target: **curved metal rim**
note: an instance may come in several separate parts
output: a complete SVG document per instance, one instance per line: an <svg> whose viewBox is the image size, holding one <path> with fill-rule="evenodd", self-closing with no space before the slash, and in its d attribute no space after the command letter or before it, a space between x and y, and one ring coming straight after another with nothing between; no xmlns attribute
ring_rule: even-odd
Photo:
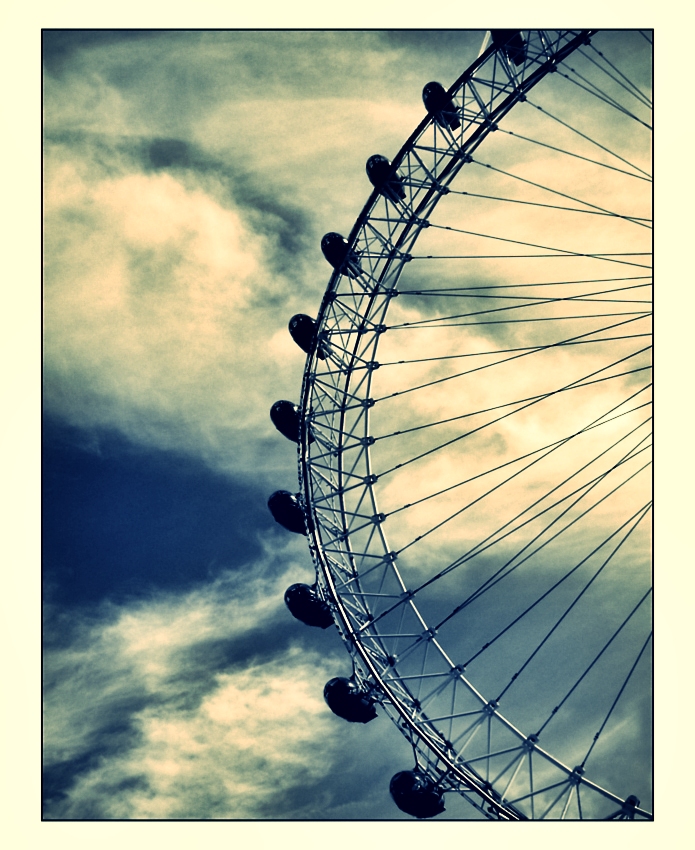
<svg viewBox="0 0 695 850"><path fill-rule="evenodd" d="M435 740L421 724L416 725L407 709L380 675L356 632L333 579L332 570L325 556L320 536L321 522L315 511L312 495L312 480L307 429L317 357L313 354L307 357L301 398L302 438L299 448L299 476L307 508L311 513L308 536L311 553L337 616L336 623L345 642L355 650L376 685L389 701L413 738L421 741L468 790L479 796L501 819L518 820L526 817L512 806L499 801L485 787L486 783L475 773L453 762L439 741ZM495 128L495 123L524 98L525 94L597 31L583 30L517 86L505 101L488 114L436 180L432 180L430 187L416 209L410 211L410 218L385 259L383 268L369 298L365 317L372 313L377 295L388 293L389 288L380 288L388 275L397 280L409 257L402 250L403 246L414 243L449 184L467 161L466 156L481 144ZM535 744L533 750L570 777L619 805L625 804L623 799L583 777L577 777L572 769ZM463 73L449 89L447 94L456 95L493 54L503 55L503 50L491 44ZM435 120L428 114L416 128L392 162L395 172ZM349 246L353 248L380 198L380 191L374 188L348 237ZM364 328L357 333L344 385L340 435L336 448L341 449L344 430L345 408L359 344L368 331ZM336 297L336 290L343 276L340 271L333 271L316 321L319 330L323 325L328 307ZM529 739L501 714L493 709L496 718L523 743ZM460 678L485 706L490 704L460 672ZM426 625L413 601L408 601L425 630ZM394 562L390 564L402 588L406 590ZM364 484L368 487L376 512L376 498L372 484ZM441 655L454 666L441 646L433 640ZM645 817L652 817L648 811L636 808L635 812ZM366 448L366 464L370 466L369 452ZM345 513L343 495L339 500ZM368 411L364 420L368 424Z"/></svg>

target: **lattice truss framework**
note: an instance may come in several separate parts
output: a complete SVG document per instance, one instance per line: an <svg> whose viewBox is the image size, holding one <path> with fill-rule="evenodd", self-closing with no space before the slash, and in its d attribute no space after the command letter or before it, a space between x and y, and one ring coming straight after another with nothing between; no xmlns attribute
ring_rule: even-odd
<svg viewBox="0 0 695 850"><path fill-rule="evenodd" d="M361 267L360 275L334 272L318 314L319 351L308 358L302 393L303 434L299 455L300 485L307 508L309 545L316 565L318 591L331 604L338 627L352 655L357 679L372 692L411 742L420 765L447 790L456 790L492 818L617 818L650 817L632 798L623 798L594 784L581 770L564 764L542 748L537 738L520 731L501 714L498 706L477 690L441 645L434 630L428 627L398 569L399 553L390 551L376 497L371 452L374 441L370 427L373 375L379 368L377 349L401 273L412 260L413 247L439 200L449 193L452 181L499 122L546 75L554 72L574 50L586 44L592 31L524 31L528 51L524 63L515 66L503 51L491 45L449 90L461 125L456 130L429 117L419 126L392 164L401 176L405 200L373 192L348 239Z"/></svg>

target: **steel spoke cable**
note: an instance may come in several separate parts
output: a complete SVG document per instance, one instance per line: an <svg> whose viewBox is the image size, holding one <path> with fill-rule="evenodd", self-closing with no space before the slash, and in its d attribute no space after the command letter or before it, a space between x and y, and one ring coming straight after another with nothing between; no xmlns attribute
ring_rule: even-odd
<svg viewBox="0 0 695 850"><path fill-rule="evenodd" d="M615 282L633 280L644 280L651 281L652 275L631 276L614 278L588 279L525 283L480 285L460 287L446 287L434 289L394 290L398 295L409 294L417 295L430 293L465 292L476 292L480 290L513 289L548 286L562 286L589 283L596 283ZM646 283L639 286L649 286L652 284Z"/></svg>
<svg viewBox="0 0 695 850"><path fill-rule="evenodd" d="M549 204L506 197L494 196L459 190L450 189L450 194L454 194L491 200L502 202L514 203L542 208L573 212L583 213L589 215L597 215L615 217L614 213L597 210L593 210ZM646 222L651 223L651 219L637 216L624 216L627 220L635 222ZM641 180L647 180L647 178L625 172L624 173ZM613 168L612 166L604 165L608 168ZM511 134L523 138L517 134ZM621 169L613 169L621 172ZM594 162L592 159L587 161Z"/></svg>
<svg viewBox="0 0 695 850"><path fill-rule="evenodd" d="M605 254L600 252L588 253L583 253L579 251L571 251L566 248L551 247L550 245L540 245L535 242L525 242L519 239L512 239L502 236L495 236L489 233L478 233L472 230L464 230L459 227L451 227L441 224L436 224L432 226L441 230L448 230L454 233L462 233L467 236L476 236L482 239L493 239L497 242L509 242L514 245L522 245L526 248L541 248L545 251L555 251L561 254L567 254L572 257L593 257L597 259L604 259L607 257L640 257L649 256L650 252L646 251L636 252L625 252L617 254ZM611 262L621 262L618 260L611 260ZM640 228L647 226L640 224ZM620 218L625 218L625 216L620 216ZM413 257L414 260L419 257Z"/></svg>
<svg viewBox="0 0 695 850"><path fill-rule="evenodd" d="M447 424L452 422L501 409L529 401L541 400L549 395L545 393L505 403L444 419L394 432L374 438L375 440L382 440L410 433L443 424ZM574 387L567 388L568 390L583 388L594 384L642 371L646 371L652 367L648 367L642 367L599 379L585 382ZM646 389L651 386L650 382L641 389ZM379 478L387 473L381 472ZM554 392L566 391L562 389ZM387 472L393 471L390 468Z"/></svg>
<svg viewBox="0 0 695 850"><path fill-rule="evenodd" d="M593 303L651 303L651 299L612 299L596 298L592 296L605 295L637 289L647 288L650 284L631 284L631 285L581 293L574 295L549 297L545 295L507 294L488 294L464 288L432 290L406 290L410 294L429 294L435 297L452 297L467 298L479 300L507 300L525 302L539 302L539 304L552 303L566 301L573 301Z"/></svg>
<svg viewBox="0 0 695 850"><path fill-rule="evenodd" d="M619 214L605 208L552 188L504 170L493 165L471 157L471 162L511 178L567 199L584 205L592 209L598 210L613 217L626 220L632 220L629 216Z"/></svg>
<svg viewBox="0 0 695 850"><path fill-rule="evenodd" d="M651 181L651 175L643 169L626 159L566 122L551 113L546 109L537 104L533 103L528 98L525 102L530 106L536 109L553 120L561 124L571 131L628 165L632 168L642 173Z"/></svg>
<svg viewBox="0 0 695 850"><path fill-rule="evenodd" d="M642 318L650 314L641 314L636 317L577 335L557 342L539 346L521 348L519 353L509 358L505 358L479 368L487 368L502 363L507 363L515 359L540 351L544 351L554 347L558 347L582 340L586 337L624 325L629 324ZM417 388L409 388L411 389L382 397L376 401L382 401L386 399L412 391ZM450 377L456 377L460 375L468 374L474 370L469 370ZM502 350L498 353L505 353L516 350L514 348L509 350Z"/></svg>
<svg viewBox="0 0 695 850"><path fill-rule="evenodd" d="M481 371L504 363L508 363L541 351L556 347L558 343L552 343L547 345L523 351L510 357L506 357L496 361L459 372L439 378L402 390L391 393L374 399L374 404L393 398L403 396L434 385L445 382ZM651 349L651 345L642 348L619 360L615 361L609 366L603 367L600 371L622 362L625 360ZM598 331L592 331L568 338L568 340L579 339L583 337L591 335ZM613 316L617 314L600 314L597 316L593 316L588 318L604 318L606 315ZM565 386L569 387L583 379L580 378ZM599 372L590 373L584 377L588 379ZM560 388L554 392L561 391L566 388ZM616 315L632 315L631 313ZM638 314L643 317L646 314Z"/></svg>
<svg viewBox="0 0 695 850"><path fill-rule="evenodd" d="M474 352L452 355L444 355L426 358L416 358L408 360L388 361L378 364L382 367L401 365L408 365L429 362L439 362L448 360L482 356L492 356L497 354L524 351L530 352L540 350L546 346L528 346L509 349L502 349L480 352ZM559 343L559 347L579 345L594 345L602 343L647 337L651 337L651 333L643 333L608 337L592 340L581 340ZM406 431L396 433L408 433ZM442 422L452 420L441 420Z"/></svg>
<svg viewBox="0 0 695 850"><path fill-rule="evenodd" d="M645 123L627 107L614 96L610 94L595 83L587 78L581 73L568 65L564 65L574 76L574 78L561 72L562 77L575 84L579 84L581 88L598 98L627 116L643 124ZM630 91L617 79L604 68L603 68L586 54L583 54L588 61L594 63L608 77L634 97L639 101L641 105L651 111L651 105L635 95L634 91ZM577 80L581 80L582 84L577 83ZM645 124L649 129L653 129Z"/></svg>
<svg viewBox="0 0 695 850"><path fill-rule="evenodd" d="M599 50L593 44L589 45L594 52L603 59L603 61L627 83L631 90L631 92L637 99L641 99L645 106L651 109L652 102L648 95L641 90L635 83L624 74ZM580 49L578 52L607 74L604 68L585 52ZM617 82L616 78L612 77Z"/></svg>
<svg viewBox="0 0 695 850"><path fill-rule="evenodd" d="M626 532L624 536L617 544L613 550L584 585L547 633L522 665L512 677L509 682L500 693L495 701L499 703L506 692L510 689L513 684L555 632L584 595L611 561L639 524L642 518L646 515L647 509L643 510L642 516L636 519L632 527ZM489 645L495 642L499 636L504 633L505 629L491 641ZM525 615L521 614L516 622Z"/></svg>
<svg viewBox="0 0 695 850"><path fill-rule="evenodd" d="M435 575L410 592L409 599L428 586L446 575L466 562L522 528L575 495L582 489L601 477L606 477L603 473L545 508L516 527L501 534L507 528L550 496L623 441L650 421L650 416L597 455L533 502L461 556L441 570ZM564 439L565 443L574 437L628 414L635 412L647 404L629 410L608 419L605 418L643 392L645 388L642 388L606 412L580 431ZM636 446L632 448L627 457L644 442L644 437ZM378 568L383 564L375 564L368 572ZM397 605L381 613L382 616L394 609ZM621 461L615 464L616 468L626 461ZM559 448L559 445L551 449Z"/></svg>
<svg viewBox="0 0 695 850"><path fill-rule="evenodd" d="M611 491L564 526L551 537L540 544L524 558L512 566L513 562L554 524L582 499L598 484L607 479L609 475L622 465L632 460L644 451L651 449L651 443L632 454L634 448L622 459L611 468L548 507L479 551L466 558L467 561L509 536L568 499L580 494L577 499L545 528L509 559L491 576L451 612L448 619L452 618L478 599L512 573L519 567L591 512L595 508L605 501L633 478L649 466L650 462L646 463L628 478L621 482ZM558 585L571 575L574 570L559 580ZM595 549L589 557L595 553ZM580 567L584 560L576 568ZM487 648L487 643L483 648Z"/></svg>
<svg viewBox="0 0 695 850"><path fill-rule="evenodd" d="M443 316L437 316L390 326L390 329L411 327L415 328L437 322L507 312L552 304L569 303L596 304L652 304L652 299L602 298L594 297L641 287L631 286L594 292L580 293L570 296L557 296L553 297L543 296L508 295L456 295L460 298L472 298L476 300L508 301L521 302L498 307L491 307L486 309ZM578 318L572 315L559 317L553 316L535 318L566 319Z"/></svg>
<svg viewBox="0 0 695 850"><path fill-rule="evenodd" d="M648 636L640 650L617 695L608 711L606 716L601 726L595 735L589 748L581 763L580 767L584 768L586 763L610 717L613 711L624 691L646 648L652 638L653 634L651 630Z"/></svg>
<svg viewBox="0 0 695 850"><path fill-rule="evenodd" d="M498 126L498 131L503 133L528 142L560 153L569 156L580 159L589 163L615 171L637 179L649 182L647 178L621 168L586 157L578 154L523 135L523 134L508 130ZM552 208L563 209L570 211L590 212L585 210L577 210L573 208L557 207ZM631 221L645 221L646 219L627 217ZM597 213L594 214L612 215L610 213ZM496 200L507 200L500 198Z"/></svg>
<svg viewBox="0 0 695 850"><path fill-rule="evenodd" d="M652 40L648 37L644 31L640 30L638 30L639 34L642 35L645 40L651 45L653 44Z"/></svg>
<svg viewBox="0 0 695 850"><path fill-rule="evenodd" d="M558 705L552 711L547 719L536 733L538 738L541 733L555 715L595 665L601 657L632 617L651 593L653 588L649 588L625 619L582 674Z"/></svg>
<svg viewBox="0 0 695 850"><path fill-rule="evenodd" d="M553 447L558 447L578 435L586 432L591 429L584 429L568 437L564 437L537 449L531 451L468 478L423 497L411 503L406 504L389 512L389 517L402 511L416 506L424 502L448 492L511 465ZM629 412L632 412L640 408L636 408ZM591 426L594 428L600 426Z"/></svg>
<svg viewBox="0 0 695 850"><path fill-rule="evenodd" d="M584 388L593 384L648 370L650 366L642 367L592 381L587 379L612 367L621 361L616 362L594 372L563 387L538 396L530 397L529 401L521 400L522 406L486 422L479 426L450 439L407 460L393 466L379 473L378 478L383 479L386 475L413 463L463 439L481 431L485 428L516 414L548 398L570 390ZM641 352L637 352L621 360L629 359ZM391 434L378 439L396 435ZM361 445L358 442L355 446ZM505 407L510 405L501 405Z"/></svg>
<svg viewBox="0 0 695 850"><path fill-rule="evenodd" d="M460 509L443 520L432 528L415 538L407 544L398 549L396 555L400 554L437 530L441 527L493 493L543 459L554 450L561 446L557 446L552 448L544 455L532 461L520 470L512 474L507 478L476 498ZM444 570L436 578L443 578ZM572 524L584 515L580 515ZM605 474L610 474L611 469ZM429 579L427 583L432 583ZM479 555L479 552L474 553Z"/></svg>
<svg viewBox="0 0 695 850"><path fill-rule="evenodd" d="M434 581L495 545L525 527L568 500L578 496L576 500L537 535L529 541L480 585L458 606L461 610L481 596L516 568L521 562L506 573L503 572L557 521L561 518L596 486L621 467L651 448L651 443L645 446L641 446L651 435L646 436L633 446L616 462L606 470L555 501L504 534L491 541L493 537L539 504L607 453L649 421L650 417L587 463L579 470L571 475L486 538L427 583ZM565 530L588 514L592 510L616 492L646 467L647 463L623 481L596 503L588 508L571 523L550 539L554 539ZM549 542L549 539L530 554L525 560L535 554Z"/></svg>
<svg viewBox="0 0 695 850"><path fill-rule="evenodd" d="M486 325L507 325L524 323L572 321L587 319L609 318L625 316L633 316L639 318L651 317L652 310L633 311L611 312L606 312L594 314L584 314L573 316L543 317L531 318L490 320L466 322L449 322L442 324L413 324L395 325L389 326L386 330L414 330L449 327L476 327ZM430 321L436 322L443 321L440 319L434 319Z"/></svg>
<svg viewBox="0 0 695 850"><path fill-rule="evenodd" d="M558 587L572 575L597 552L639 515L642 514L636 525L651 507L649 502L634 514L619 528L603 541L581 561L568 571L506 627L463 664L458 667L463 671L491 645L548 596ZM539 551L612 495L632 478L648 466L646 463L644 466L602 498L550 538L541 544L525 558L497 579L491 586L493 586L509 575ZM459 605L446 617L434 627L428 630L427 634L435 634L448 621L463 610L470 603L481 596L482 592L471 597ZM412 645L405 650L410 651L422 641L424 635L420 634ZM633 527L625 537L629 536ZM514 560L515 555L508 563ZM413 597L409 596L408 602ZM490 590L489 586L485 590Z"/></svg>
<svg viewBox="0 0 695 850"><path fill-rule="evenodd" d="M514 572L522 565L609 498L650 465L651 461L647 462L626 479L617 484L614 488L557 531L552 536L541 543L521 560L514 564L515 560L537 541L586 496L592 490L617 468L631 458L632 448L628 454L629 455L585 487L577 488L580 495L531 540L526 543L522 549L517 552L509 559L488 579L477 590L473 592L436 626L435 631ZM598 550L596 549L555 584L548 593L557 587ZM465 667L491 644L487 643L479 652L466 662ZM618 532L615 532L600 544L599 549ZM636 452L635 457L650 447L646 447ZM544 599L546 594L538 600L533 605Z"/></svg>
<svg viewBox="0 0 695 850"><path fill-rule="evenodd" d="M586 556L557 580L552 586L539 597L490 641L488 642L461 666L465 669L476 659L494 642L511 628L525 615L548 596L586 563L609 542L640 515L644 516L651 505L647 504L636 511L633 515L599 544ZM440 624L442 625L462 610L467 606L462 603ZM550 541L546 541L520 563L527 561ZM496 580L494 584L498 583L521 564L517 564L516 566ZM607 498L605 497L585 512L583 516ZM566 528L556 534L551 540L560 535ZM473 597L471 601L480 598L480 594ZM615 489L619 489L622 484Z"/></svg>
<svg viewBox="0 0 695 850"><path fill-rule="evenodd" d="M500 202L514 203L542 208L581 213L589 215L609 216L614 217L614 213L597 210L593 210L549 204L506 197L494 196L459 190L450 190L451 194L465 195L482 199L494 200ZM651 218L647 218L635 216L624 216L627 220L635 222L646 222L651 223ZM642 180L648 179L637 175L629 175ZM522 138L518 134L512 134ZM608 168L612 167L608 165L604 166Z"/></svg>
<svg viewBox="0 0 695 850"><path fill-rule="evenodd" d="M543 259L558 258L575 259L580 257L627 265L639 268L650 269L652 265L647 265L626 260L614 259L615 257L638 256L651 256L651 252L627 252L605 253L578 253L557 249L560 253L530 254L517 255L509 254L486 255L480 254L456 255L415 255L411 257L411 261L424 260L447 260L470 259ZM484 234L472 234L475 235L484 236Z"/></svg>
<svg viewBox="0 0 695 850"><path fill-rule="evenodd" d="M651 131L653 128L619 102L603 92L596 86L592 84L586 85L565 73L559 72L560 76L618 111L622 114L632 119L646 128ZM575 72L576 77L582 76Z"/></svg>
<svg viewBox="0 0 695 850"><path fill-rule="evenodd" d="M448 440L409 459L391 467L378 474L380 479L393 472L434 453L478 432L500 421L524 410L531 406L560 393L576 389L581 389L594 384L622 377L651 369L650 365L594 380L586 380L581 383L575 382L565 387L536 396L531 396L526 404L524 399L516 403L523 403L523 407L519 407L466 432ZM494 410L511 405L503 405L490 409ZM353 447L361 445L357 442ZM611 368L612 364L603 369Z"/></svg>
<svg viewBox="0 0 695 850"><path fill-rule="evenodd" d="M412 596L459 567L464 563L507 537L523 526L533 521L567 498L571 498L580 488L529 519L516 528L509 531L495 540L492 539L542 502L597 460L649 421L649 417L594 458L525 508L477 544L467 552L449 564L433 576L411 591ZM613 419L605 419L611 414L643 392L647 388L643 387L598 417L583 429L587 431L602 424L602 419L609 423Z"/></svg>

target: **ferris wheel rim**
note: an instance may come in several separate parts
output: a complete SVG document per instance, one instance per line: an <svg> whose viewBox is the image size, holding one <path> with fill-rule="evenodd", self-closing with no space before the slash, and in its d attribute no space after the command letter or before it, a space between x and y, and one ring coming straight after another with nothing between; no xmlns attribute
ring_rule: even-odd
<svg viewBox="0 0 695 850"><path fill-rule="evenodd" d="M316 512L312 492L312 475L309 451L308 428L303 426L299 450L300 485L304 494L305 506L311 517L308 526L309 546L339 619L339 627L344 640L354 649L383 693L390 697L393 706L411 733L425 744L471 792L482 798L500 817L513 820L525 817L511 805L499 800L482 784L480 777L452 761L447 753L423 726L417 726L390 687L382 678L354 629L334 581L332 569L325 555L320 535L321 522ZM411 209L410 219L392 248L378 279L368 297L368 306L364 315L370 315L377 297L383 294L387 311L389 300L388 293L394 289L400 273L410 258L401 249L409 241L414 244L437 203L446 192L439 191L449 184L466 162L465 156L454 156L438 180L433 180L429 190L416 209ZM300 408L303 423L308 422L311 412L311 397L318 354L308 355L304 376ZM554 70L555 61L548 60L546 67L537 69L532 83L516 90L495 113L496 117L505 114L524 98L524 94ZM351 249L356 244L359 234L367 224L380 196L380 190L375 188L357 219L347 240ZM501 53L501 49L492 44L464 72L446 93L454 94L495 54ZM434 116L428 115L416 128L394 159L392 165L395 172L427 128L435 122ZM345 275L337 269L331 276L317 319L317 327L320 333L328 308L336 296L336 288ZM345 409L361 336L367 332L366 326L356 334L351 361L346 374L340 434L342 439ZM627 801L581 776L578 781L619 805ZM574 776L575 771L535 744L533 749L569 776ZM495 129L494 120L490 119L479 127L473 140L475 148ZM529 739L494 708L494 714L522 743ZM579 48L596 30L582 30L572 39L573 50ZM491 705L461 673L461 680L477 694L482 705ZM407 601L426 629L426 624L413 600ZM376 497L372 484L366 483L370 497L376 508ZM394 561L391 566L403 589L407 593ZM390 288L381 286L390 273L394 282ZM432 642L443 656L450 660L432 635ZM364 412L365 434L368 430L369 409ZM366 466L370 467L369 445L365 449ZM636 808L640 816L651 817L648 811ZM366 381L369 389L372 376L369 372ZM565 50L562 59L573 51ZM383 530L379 524L378 531L383 538ZM378 345L378 331L374 351ZM344 542L349 546L349 537Z"/></svg>

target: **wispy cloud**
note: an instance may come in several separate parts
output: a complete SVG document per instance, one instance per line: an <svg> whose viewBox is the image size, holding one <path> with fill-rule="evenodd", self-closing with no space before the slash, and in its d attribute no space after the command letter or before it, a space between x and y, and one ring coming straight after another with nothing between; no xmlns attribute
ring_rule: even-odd
<svg viewBox="0 0 695 850"><path fill-rule="evenodd" d="M321 782L339 769L354 730L331 714L321 697L324 681L343 670L334 633L319 633L324 649L307 644L280 600L290 574L274 575L270 565L283 554L275 550L250 568L254 577L227 574L205 588L183 594L169 594L126 607L104 606L98 614L69 626L67 617L57 617L48 633L57 640L45 656L45 761L48 797L46 818L282 818L330 816L333 806L366 805L364 789L352 788L351 798L334 798L335 790L321 789ZM378 753L377 762L387 766L395 742L386 729L386 744ZM305 573L294 563L290 569L292 580Z"/></svg>

